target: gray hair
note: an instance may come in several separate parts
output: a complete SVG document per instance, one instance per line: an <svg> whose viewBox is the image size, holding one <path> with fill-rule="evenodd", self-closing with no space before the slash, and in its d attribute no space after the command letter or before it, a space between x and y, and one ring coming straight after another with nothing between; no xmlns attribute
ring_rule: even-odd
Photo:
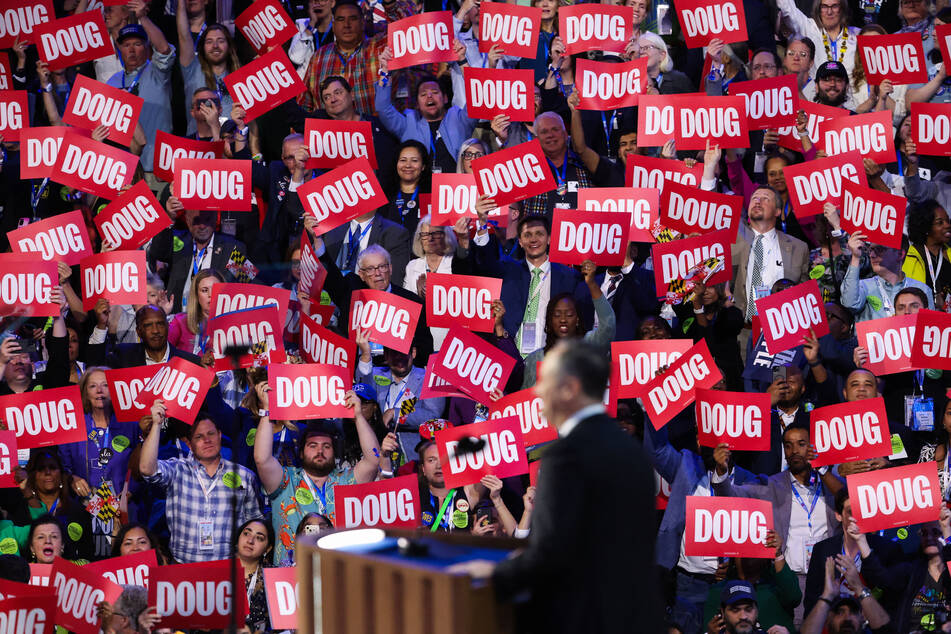
<svg viewBox="0 0 951 634"><path fill-rule="evenodd" d="M444 226L442 227L434 227L431 223L431 215L427 215L419 220L413 236L412 251L416 257L421 258L425 255L423 251L421 237L422 227L425 225L431 229L440 229L444 232L446 249L441 255L448 255L454 253L457 247L457 240L454 232L451 227Z"/></svg>
<svg viewBox="0 0 951 634"><path fill-rule="evenodd" d="M363 263L366 257L370 255L378 255L383 256L388 264L392 265L391 257L388 251L378 244L371 244L361 252L357 259L357 269L359 270L363 268Z"/></svg>
<svg viewBox="0 0 951 634"><path fill-rule="evenodd" d="M145 611L148 607L148 592L144 587L133 585L122 585L123 590L113 607L114 614L125 616L130 620L132 629L139 631L138 619L141 613Z"/></svg>
<svg viewBox="0 0 951 634"><path fill-rule="evenodd" d="M561 116L556 113L552 111L545 111L538 115L534 120L533 124L536 129L539 127L541 121L546 118L550 118L553 120L557 121L563 131L567 132L565 125L564 120Z"/></svg>
<svg viewBox="0 0 951 634"><path fill-rule="evenodd" d="M673 70L673 62L670 56L666 42L658 35L649 31L644 31L639 35L638 40L645 39L660 50L664 52L665 56L659 67L660 72L668 72Z"/></svg>
<svg viewBox="0 0 951 634"><path fill-rule="evenodd" d="M151 286L160 291L164 291L165 289L164 283L159 275L150 271L148 271L146 277L147 286Z"/></svg>

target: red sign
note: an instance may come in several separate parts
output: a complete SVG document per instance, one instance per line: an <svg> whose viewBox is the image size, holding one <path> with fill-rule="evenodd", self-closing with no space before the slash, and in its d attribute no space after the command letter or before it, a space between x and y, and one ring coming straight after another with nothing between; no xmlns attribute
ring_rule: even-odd
<svg viewBox="0 0 951 634"><path fill-rule="evenodd" d="M41 587L49 587L52 568L52 564L48 564L30 563L30 575L31 573L30 585Z"/></svg>
<svg viewBox="0 0 951 634"><path fill-rule="evenodd" d="M243 582L236 593L231 584L231 563L228 559L209 562L159 566L152 571L152 582L149 587L148 606L155 606L160 622L156 624L156 628L207 629L227 628L232 616L232 601L237 601L237 623L244 623L249 608Z"/></svg>
<svg viewBox="0 0 951 634"><path fill-rule="evenodd" d="M298 291L302 295L314 298L319 298L328 273L320 262L305 232L301 238L300 251L300 275Z"/></svg>
<svg viewBox="0 0 951 634"><path fill-rule="evenodd" d="M295 567L284 567L272 568L268 567L263 569L266 596L271 626L278 631L297 629L298 584L297 579L297 571Z"/></svg>
<svg viewBox="0 0 951 634"><path fill-rule="evenodd" d="M534 72L530 69L484 69L465 66L464 71L467 113L470 118L490 120L500 113L509 116L511 121L532 122L535 117L534 92Z"/></svg>
<svg viewBox="0 0 951 634"><path fill-rule="evenodd" d="M702 389L696 389L695 409L698 432L698 441L701 446L715 447L722 443L728 444L731 450L762 451L770 451L771 413L770 395L765 393L741 393Z"/></svg>
<svg viewBox="0 0 951 634"><path fill-rule="evenodd" d="M951 24L934 24L934 30L936 42L939 47L943 60L951 60Z"/></svg>
<svg viewBox="0 0 951 634"><path fill-rule="evenodd" d="M235 25L255 49L258 54L263 54L291 39L297 32L294 22L282 6L279 0L256 0L235 19Z"/></svg>
<svg viewBox="0 0 951 634"><path fill-rule="evenodd" d="M109 200L116 198L121 189L131 183L138 160L137 156L104 143L98 142L72 131L67 131L64 136L52 175L53 180L63 185Z"/></svg>
<svg viewBox="0 0 951 634"><path fill-rule="evenodd" d="M887 164L895 158L894 131L891 114L887 110L852 116L847 116L823 121L819 128L821 139L817 146L831 156L851 151L856 151L880 164Z"/></svg>
<svg viewBox="0 0 951 634"><path fill-rule="evenodd" d="M640 95L647 94L647 58L640 58L629 62L617 63L593 61L582 57L576 61L575 82L579 92L580 101L578 108L584 110L606 110L636 106Z"/></svg>
<svg viewBox="0 0 951 634"><path fill-rule="evenodd" d="M62 70L70 66L83 64L116 53L101 11L86 11L45 23L36 27L34 35L40 59L47 62L50 71Z"/></svg>
<svg viewBox="0 0 951 634"><path fill-rule="evenodd" d="M671 282L684 279L689 271L709 258L722 257L724 261L723 269L709 278L706 285L710 286L730 280L732 276L732 256L731 249L732 239L729 231L720 230L703 235L652 245L656 290L662 297Z"/></svg>
<svg viewBox="0 0 951 634"><path fill-rule="evenodd" d="M912 350L911 360L913 368L928 368L946 370L951 370L951 314L932 310L922 310L917 313Z"/></svg>
<svg viewBox="0 0 951 634"><path fill-rule="evenodd" d="M503 478L527 473L529 469L519 422L516 418L512 417L470 424L449 428L436 432L435 438L447 488L455 488L479 482L484 475L493 475ZM472 438L481 441L481 447L472 452L458 454L457 449L461 438Z"/></svg>
<svg viewBox="0 0 951 634"><path fill-rule="evenodd" d="M92 247L83 213L77 210L61 214L36 222L32 222L18 229L8 232L8 237L12 252L21 254L38 253L43 261L62 261L73 267L86 257L92 254Z"/></svg>
<svg viewBox="0 0 951 634"><path fill-rule="evenodd" d="M137 249L163 230L171 225L171 220L145 181L137 183L123 193L94 217L94 221L101 237L115 246L117 250Z"/></svg>
<svg viewBox="0 0 951 634"><path fill-rule="evenodd" d="M817 453L817 458L810 461L813 468L821 466L888 456L892 454L891 440L883 397L862 400L832 405L815 409L810 412L810 439Z"/></svg>
<svg viewBox="0 0 951 634"><path fill-rule="evenodd" d="M671 181L694 187L699 187L702 177L703 165L699 162L692 168L688 168L683 161L628 154L625 172L625 183L626 187L643 188L652 188L662 192L665 183Z"/></svg>
<svg viewBox="0 0 951 634"><path fill-rule="evenodd" d="M479 51L487 54L494 45L501 46L502 54L534 60L537 55L537 44L540 31L542 12L540 8L499 2L485 2L479 7L480 24Z"/></svg>
<svg viewBox="0 0 951 634"><path fill-rule="evenodd" d="M251 121L275 107L295 98L307 89L292 63L282 48L278 47L225 76L223 80L236 105L243 107L246 112L246 121Z"/></svg>
<svg viewBox="0 0 951 634"><path fill-rule="evenodd" d="M13 47L17 39L26 43L34 43L35 33L39 26L55 18L55 13L51 0L0 0L0 49L9 49Z"/></svg>
<svg viewBox="0 0 951 634"><path fill-rule="evenodd" d="M431 210L431 226L452 226L460 218L476 218L475 204L479 195L474 174L465 174L436 173L432 177L432 188L436 203ZM488 219L497 221L500 228L508 225L509 207L497 208L488 212ZM420 195L421 218L427 214L422 210L427 206Z"/></svg>
<svg viewBox="0 0 951 634"><path fill-rule="evenodd" d="M282 336L281 317L277 308L271 305L263 306L220 314L208 321L207 330L214 358L214 370L218 372L234 369L233 360L225 353L228 348L234 346L246 347L247 351L237 360L238 367L262 367L272 364L285 363L286 357Z"/></svg>
<svg viewBox="0 0 951 634"><path fill-rule="evenodd" d="M556 184L538 139L530 141L472 160L471 168L479 188L479 194L493 199L495 204L502 207L555 189Z"/></svg>
<svg viewBox="0 0 951 634"><path fill-rule="evenodd" d="M921 155L942 156L951 156L951 104L943 103L930 103L916 102L911 104L911 138L915 142L917 153Z"/></svg>
<svg viewBox="0 0 951 634"><path fill-rule="evenodd" d="M163 181L170 182L174 181L176 159L197 159L205 161L211 159L221 159L224 155L224 141L209 142L190 139L173 135L161 130L156 131L153 159L154 174Z"/></svg>
<svg viewBox="0 0 951 634"><path fill-rule="evenodd" d="M843 200L841 222L842 230L848 233L861 232L866 236L869 242L897 249L901 249L906 203L905 198L865 187L846 181L843 185Z"/></svg>
<svg viewBox="0 0 951 634"><path fill-rule="evenodd" d="M587 260L591 260L599 266L622 266L626 256L632 219L630 213L620 212L594 212L554 209L550 255L551 262L567 264L580 264Z"/></svg>
<svg viewBox="0 0 951 634"><path fill-rule="evenodd" d="M359 158L368 159L373 170L378 167L373 141L371 122L367 121L340 121L328 119L306 118L305 123L305 137L310 155L306 166L311 169L333 169Z"/></svg>
<svg viewBox="0 0 951 634"><path fill-rule="evenodd" d="M178 419L188 424L193 423L215 377L212 371L178 357L173 357L150 378L141 389L139 400L151 407L155 400L163 399L166 409L167 417Z"/></svg>
<svg viewBox="0 0 951 634"><path fill-rule="evenodd" d="M647 384L654 379L659 369L672 364L691 348L692 341L684 339L668 339L666 340L647 340L612 342L611 346L612 360L612 370L610 382L618 399L639 398L643 396Z"/></svg>
<svg viewBox="0 0 951 634"><path fill-rule="evenodd" d="M103 600L113 605L122 592L122 588L117 584L96 573L59 557L53 562L52 575L52 584L56 589L56 624L78 634L97 634L99 630L98 606Z"/></svg>
<svg viewBox="0 0 951 634"><path fill-rule="evenodd" d="M311 317L301 314L300 346L302 356L306 363L317 364L329 364L348 369L352 374L357 362L357 348L355 342L338 335L318 324Z"/></svg>
<svg viewBox="0 0 951 634"><path fill-rule="evenodd" d="M18 142L21 138L21 134L29 125L29 111L27 90L1 90L0 95L0 134L6 142Z"/></svg>
<svg viewBox="0 0 951 634"><path fill-rule="evenodd" d="M706 341L702 339L669 366L665 373L650 380L643 388L643 400L645 411L656 430L660 429L674 416L694 401L696 388L709 389L723 378L710 353Z"/></svg>
<svg viewBox="0 0 951 634"><path fill-rule="evenodd" d="M98 126L103 125L109 129L108 139L123 145L129 146L144 103L144 99L127 91L116 88L81 75L77 75L68 104L62 118L64 123L94 131Z"/></svg>
<svg viewBox="0 0 951 634"><path fill-rule="evenodd" d="M33 596L23 596L13 597L0 601L0 621L6 625L5 629L14 632L27 632L31 634L51 634L54 630L57 620L53 610L53 597L49 592Z"/></svg>
<svg viewBox="0 0 951 634"><path fill-rule="evenodd" d="M877 376L907 371L915 369L912 363L912 352L918 314L909 314L856 322L855 326L858 345L868 350L869 360L863 367Z"/></svg>
<svg viewBox="0 0 951 634"><path fill-rule="evenodd" d="M439 376L449 382L478 403L487 404L492 402L491 395L497 390L503 390L516 364L514 359L476 335L457 325L449 329L440 352L440 363L435 367Z"/></svg>
<svg viewBox="0 0 951 634"><path fill-rule="evenodd" d="M489 420L506 419L514 417L519 420L524 444L526 448L554 440L558 438L558 430L549 424L543 412L543 405L541 397L530 387L510 394L490 404Z"/></svg>
<svg viewBox="0 0 951 634"><path fill-rule="evenodd" d="M942 498L938 477L937 463L932 461L859 473L847 476L847 484L852 507L852 514L862 532L867 533L897 527L936 521L939 517Z"/></svg>
<svg viewBox="0 0 951 634"><path fill-rule="evenodd" d="M208 318L212 319L219 315L231 312L268 305L273 305L277 308L282 330L291 295L289 290L283 288L263 286L259 284L243 283L226 283L222 284L215 284L212 289L210 309Z"/></svg>
<svg viewBox="0 0 951 634"><path fill-rule="evenodd" d="M34 256L15 254L0 254L0 316L16 315L21 316L37 316L41 317L56 316L60 314L60 305L51 301L51 291L59 280L56 262L41 262Z"/></svg>
<svg viewBox="0 0 951 634"><path fill-rule="evenodd" d="M18 450L66 444L73 442L85 442L86 434L82 403L78 386L55 388L0 396L0 417L6 424L6 428L16 433Z"/></svg>
<svg viewBox="0 0 951 634"><path fill-rule="evenodd" d="M438 351L429 355L426 368L425 381L419 395L420 399L435 398L443 398L456 397L470 399L467 395L458 390L448 382L441 378L436 373L436 369L441 365L441 355Z"/></svg>
<svg viewBox="0 0 951 634"><path fill-rule="evenodd" d="M824 121L849 115L848 111L842 108L819 104L806 100L800 100L798 108L806 113L807 119L806 130L813 145L819 145L821 136L819 125ZM779 138L779 146L799 152L803 151L802 141L795 125L782 127L778 130Z"/></svg>
<svg viewBox="0 0 951 634"><path fill-rule="evenodd" d="M750 130L777 129L786 126L795 126L799 105L799 92L796 77L792 75L781 75L776 77L735 83L731 83L729 90L731 95L744 97L746 104L746 111Z"/></svg>
<svg viewBox="0 0 951 634"><path fill-rule="evenodd" d="M775 556L775 549L766 546L767 532L773 529L773 510L771 502L765 500L716 496L687 496L684 554L688 556L701 556L766 558L771 559Z"/></svg>
<svg viewBox="0 0 951 634"><path fill-rule="evenodd" d="M28 583L22 583L6 580L0 580L0 601L13 598L34 597L43 597L51 604L56 601L52 590L42 586L35 586ZM32 631L32 628L28 628L27 631ZM1 607L0 612L5 611Z"/></svg>
<svg viewBox="0 0 951 634"><path fill-rule="evenodd" d="M754 301L762 325L765 342L770 354L776 354L802 344L812 329L817 338L828 334L829 330L821 294L817 280L811 280Z"/></svg>
<svg viewBox="0 0 951 634"><path fill-rule="evenodd" d="M651 229L659 219L659 197L657 188L607 188L593 187L578 189L578 210L604 212L621 212L631 214L632 221L627 240L641 242L655 242Z"/></svg>
<svg viewBox="0 0 951 634"><path fill-rule="evenodd" d="M492 300L500 298L502 279L477 276L429 273L426 278L427 285L426 304L427 325L431 327L446 327L460 326L476 332L492 332L494 328L491 306Z"/></svg>
<svg viewBox="0 0 951 634"><path fill-rule="evenodd" d="M18 462L17 453L17 441L15 431L0 431L0 488L9 488L17 486L16 480L14 476L14 470Z"/></svg>
<svg viewBox="0 0 951 634"><path fill-rule="evenodd" d="M783 170L791 203L798 219L823 213L823 207L826 202L830 202L838 208L842 207L842 197L843 183L851 182L866 187L867 179L860 152L848 152L836 156L821 158L785 166Z"/></svg>
<svg viewBox="0 0 951 634"><path fill-rule="evenodd" d="M349 337L354 340L358 329L367 330L370 341L406 353L410 351L419 316L423 308L422 304L384 291L365 289L351 293Z"/></svg>
<svg viewBox="0 0 951 634"><path fill-rule="evenodd" d="M144 416L149 414L153 401L147 399L139 400L139 396L144 386L158 371L165 364L156 364L109 370L105 371L106 379L109 384L112 405L118 422L137 422Z"/></svg>
<svg viewBox="0 0 951 634"><path fill-rule="evenodd" d="M359 216L387 204L387 199L368 160L364 157L353 160L309 181L298 188L298 194L305 210L315 216L320 224L315 229L315 234L319 236Z"/></svg>
<svg viewBox="0 0 951 634"><path fill-rule="evenodd" d="M269 367L268 378L271 393L269 401L271 418L275 420L305 420L323 418L353 418L353 411L346 406L345 393L352 388L352 375L349 370L335 365L323 364L276 364Z"/></svg>
<svg viewBox="0 0 951 634"><path fill-rule="evenodd" d="M335 488L335 507L343 511L337 516L343 518L343 528L371 527L415 528L420 525L419 481L416 475L408 475L364 484L339 486Z"/></svg>
<svg viewBox="0 0 951 634"><path fill-rule="evenodd" d="M389 24L387 38L388 47L392 50L393 56L388 66L390 71L411 66L458 61L453 48L453 34L452 13L448 11L437 11L414 15Z"/></svg>
<svg viewBox="0 0 951 634"><path fill-rule="evenodd" d="M155 549L150 549L125 556L110 558L86 564L83 568L99 576L103 576L111 582L120 585L135 585L146 588L149 586L150 570L158 566Z"/></svg>
<svg viewBox="0 0 951 634"><path fill-rule="evenodd" d="M13 85L12 80L12 75L10 70L9 59L5 56L0 56L0 90L6 91L7 90L11 90Z"/></svg>
<svg viewBox="0 0 951 634"><path fill-rule="evenodd" d="M188 159L182 158L174 161L174 192L187 210L216 210L251 211L252 198L251 161L226 159Z"/></svg>
<svg viewBox="0 0 951 634"><path fill-rule="evenodd" d="M928 82L928 75L921 33L896 33L888 35L860 35L857 39L858 52L861 57L868 85L878 85L887 79L897 86Z"/></svg>
<svg viewBox="0 0 951 634"><path fill-rule="evenodd" d="M93 309L99 299L106 299L114 305L147 303L146 275L147 271L146 256L145 251L116 251L91 255L83 259L80 264L83 295L83 308L88 311Z"/></svg>
<svg viewBox="0 0 951 634"><path fill-rule="evenodd" d="M565 55L573 55L593 50L622 53L633 36L633 11L631 7L592 3L583 5L571 5L558 7L559 33L565 45Z"/></svg>
<svg viewBox="0 0 951 634"><path fill-rule="evenodd" d="M673 137L679 150L704 150L708 141L723 148L745 148L749 146L748 127L745 100L740 96L656 96L644 95L639 98L638 117L638 147L662 146Z"/></svg>
<svg viewBox="0 0 951 634"><path fill-rule="evenodd" d="M89 131L83 129L62 127L25 128L20 135L21 158L20 163L20 174L22 179L33 178L41 179L52 176L57 161L59 149L62 144L63 138L67 131L77 134L89 136Z"/></svg>
<svg viewBox="0 0 951 634"><path fill-rule="evenodd" d="M741 0L686 0L678 3L676 7L679 21L682 28L685 41L688 48L699 48L709 45L712 40L718 39L725 43L743 42L748 39L744 7Z"/></svg>
<svg viewBox="0 0 951 634"><path fill-rule="evenodd" d="M664 190L660 197L661 224L684 234L703 233L720 230L727 231L731 238L731 242L736 240L743 207L743 197L713 192L671 182Z"/></svg>

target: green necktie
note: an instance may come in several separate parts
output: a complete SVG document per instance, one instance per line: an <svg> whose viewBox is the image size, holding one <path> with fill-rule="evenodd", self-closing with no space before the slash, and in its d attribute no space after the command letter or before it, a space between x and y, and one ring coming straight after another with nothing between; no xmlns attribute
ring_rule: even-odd
<svg viewBox="0 0 951 634"><path fill-rule="evenodd" d="M540 293L539 287L541 283L542 269L535 266L531 272L532 277L529 288L529 300L526 306L523 317L522 322L535 323L538 312ZM516 340L516 346L521 352L522 329L520 325Z"/></svg>

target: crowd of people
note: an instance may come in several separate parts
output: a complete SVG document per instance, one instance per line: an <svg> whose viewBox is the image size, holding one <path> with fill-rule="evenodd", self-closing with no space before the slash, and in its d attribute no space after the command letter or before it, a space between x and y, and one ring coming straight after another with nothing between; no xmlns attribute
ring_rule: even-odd
<svg viewBox="0 0 951 634"><path fill-rule="evenodd" d="M935 27L951 23L948 0L743 0L749 41L687 48L673 7L664 0L627 0L634 32L623 53L593 51L567 56L557 14L573 0L530 0L542 13L535 59L479 51L480 0L280 0L298 31L284 46L307 90L249 122L223 81L257 56L234 22L249 3L203 0L53 1L57 17L101 10L116 52L85 64L52 71L33 45L19 39L0 59L10 71L12 90L28 90L29 126L60 126L76 77L87 76L141 97L145 104L127 149L140 158L133 182L144 181L166 209L170 226L143 245L148 268L146 304L121 306L104 300L84 311L78 267L59 262L56 317L6 316L0 349L0 396L79 385L87 441L20 451L15 488L0 489L2 577L26 582L23 562L51 563L59 557L82 563L154 549L160 565L239 558L250 600L249 631L272 631L260 568L294 565L296 538L341 526L334 488L413 473L418 477L422 529L532 539L536 490L525 477L489 476L466 488L447 488L434 434L438 430L487 420L490 406L456 395L423 398L428 362L447 338L447 329L427 325L424 307L407 352L381 346L359 329L347 417L305 421L271 420L267 366L218 371L191 425L170 417L159 399L139 421L117 421L107 370L162 364L177 358L210 368L215 364L206 330L214 285L243 281L290 291L284 339L288 363L303 363L300 317L313 316L346 339L353 292L370 288L426 305L429 273L499 277L502 291L490 304L494 330L477 335L518 363L493 399L537 386L540 365L566 342L580 342L610 359L612 343L641 340L705 341L723 377L712 389L770 395L772 448L760 453L699 445L693 406L657 430L640 399L613 399L616 425L638 443L656 473L657 517L630 516L655 545L656 565L629 575L658 580L669 632L951 632L951 513L944 507L938 522L864 534L853 519L846 476L907 464L936 461L944 502L951 503L951 379L940 370L918 369L878 377L867 368L869 351L856 340L857 323L951 308L951 167L947 156L920 156L911 130L911 103L950 104L951 84ZM776 130L751 131L748 148L696 151L639 145L636 106L602 112L580 109L575 61L646 61L648 95L730 95L731 85L793 74L802 100L852 113L889 112L897 152L887 164L863 158L868 187L907 199L902 246L892 249L842 229L842 209L828 202L819 215L798 218L783 169L826 156L810 137L808 116L796 119L801 148L787 149ZM656 286L651 242L629 242L622 267L566 266L549 260L555 210L578 208L579 189L627 186L628 161L656 157L678 168L703 167L699 188L744 197L729 282L695 281L679 298ZM296 191L325 171L308 168L307 120L368 121L386 205L325 232ZM480 195L474 217L438 227L428 209L434 173L473 174L472 161L537 138L557 186L491 217L495 201ZM199 141L223 141L225 157L253 162L255 197L251 212L190 210L156 172L152 157L159 131ZM754 497L771 501L776 516L769 559L688 556L685 552L686 499L709 495ZM8 231L79 209L96 253L116 248L97 233L93 219L109 201L46 179L21 178L21 144L3 139L0 166L0 250L9 251ZM820 406L883 397L892 434L893 455L814 469L808 412ZM830 333L771 355L758 328L756 300L811 280L818 281ZM465 67L533 70L535 120L528 123L468 116L461 73ZM386 27L401 18L432 11L451 11L456 61L393 68ZM929 80L913 85L868 84L856 38L893 33L921 34ZM131 587L103 618L103 631L144 631L153 624L142 591ZM302 240L328 274L318 297L301 288ZM601 631L645 631L637 624L603 620ZM90 513L93 496L113 501L114 513ZM94 141L111 142L105 125L91 132ZM531 448L528 458L545 460L545 445ZM598 497L605 508L627 501ZM572 519L599 524L596 515Z"/></svg>

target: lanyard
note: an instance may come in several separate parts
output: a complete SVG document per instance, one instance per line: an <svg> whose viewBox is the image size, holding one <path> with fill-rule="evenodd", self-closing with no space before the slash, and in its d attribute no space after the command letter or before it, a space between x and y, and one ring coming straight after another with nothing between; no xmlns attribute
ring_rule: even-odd
<svg viewBox="0 0 951 634"><path fill-rule="evenodd" d="M248 585L246 589L247 597L250 605L251 600L257 581L258 575L260 568L260 563L249 581Z"/></svg>
<svg viewBox="0 0 951 634"><path fill-rule="evenodd" d="M51 178L45 177L38 186L36 185L33 186L33 194L31 197L31 205L34 212L34 219L36 216L36 209L41 197L47 186Z"/></svg>
<svg viewBox="0 0 951 634"><path fill-rule="evenodd" d="M324 42L328 35L332 32L332 28L328 27L328 29L319 37L317 48L323 47ZM319 32L316 26L311 29L316 40Z"/></svg>
<svg viewBox="0 0 951 634"><path fill-rule="evenodd" d="M403 223L403 211L404 205L403 196L403 192L399 191L396 202L396 206L401 224ZM417 198L419 191L418 184L410 198L410 202L415 202Z"/></svg>
<svg viewBox="0 0 951 634"><path fill-rule="evenodd" d="M342 66L342 70L346 68L349 64L352 59L361 51L359 45L350 55L346 57L338 50L334 51L341 62Z"/></svg>
<svg viewBox="0 0 951 634"><path fill-rule="evenodd" d="M876 276L876 281L883 303L883 307L888 317L894 315L894 310L891 299L889 298L881 278L882 277Z"/></svg>
<svg viewBox="0 0 951 634"><path fill-rule="evenodd" d="M192 276L196 276L199 271L210 243L203 248L199 251L196 245L193 245L193 253Z"/></svg>
<svg viewBox="0 0 951 634"><path fill-rule="evenodd" d="M207 23L203 23L201 28L196 38L195 39L195 46L196 52L198 48L198 44L202 36L207 29Z"/></svg>
<svg viewBox="0 0 951 634"><path fill-rule="evenodd" d="M202 479L202 472L206 469L201 465L199 463L197 476L199 484L203 492L206 502L206 506L210 506L210 501L209 497L217 485L218 481L217 477L214 478L212 482L211 487L206 489L206 487Z"/></svg>
<svg viewBox="0 0 951 634"><path fill-rule="evenodd" d="M348 260L349 260L353 251L358 248L364 237L372 226L372 221L362 230L358 237L355 234L355 230L352 230L348 235Z"/></svg>
<svg viewBox="0 0 951 634"><path fill-rule="evenodd" d="M151 62L151 60L147 60L146 64L139 70L134 79L131 85L127 88L125 84L126 80L126 74L123 70L122 77L122 89L127 91L132 92L138 84L142 74L147 69Z"/></svg>
<svg viewBox="0 0 951 634"><path fill-rule="evenodd" d="M782 230L785 234L787 231L787 219L790 203L791 202L787 201L784 207L780 222L781 222Z"/></svg>
<svg viewBox="0 0 951 634"><path fill-rule="evenodd" d="M287 431L287 427L281 429L277 443L277 451L272 453L276 456L281 456L283 451L283 444L284 444Z"/></svg>
<svg viewBox="0 0 951 634"><path fill-rule="evenodd" d="M392 391L392 387L397 387L401 385L405 385L397 394L393 404L394 409L400 401L403 394L407 392L408 388L405 384L408 380L408 376L401 381L397 383L388 390L386 399L385 399L383 411L390 409L390 395Z"/></svg>
<svg viewBox="0 0 951 634"><path fill-rule="evenodd" d="M555 69L554 74L557 83L560 90L566 99L571 94L572 90L566 90L566 88L561 75L560 69Z"/></svg>
<svg viewBox="0 0 951 634"><path fill-rule="evenodd" d="M610 125L604 112L601 112L601 117L605 135L606 144L610 148L611 131L616 127L617 110L614 110L610 118Z"/></svg>
<svg viewBox="0 0 951 634"><path fill-rule="evenodd" d="M813 526L812 525L811 518L818 500L821 494L822 486L821 481L817 481L816 489L813 496L810 508L807 511L805 502L799 493L794 482L791 487L792 491L800 505L807 514L807 523L811 534Z"/></svg>
<svg viewBox="0 0 951 634"><path fill-rule="evenodd" d="M562 167L560 171L555 166L551 161L552 160L546 158L546 160L554 172L555 173L558 185L563 185L566 181L567 170L568 164L568 158L566 154Z"/></svg>
<svg viewBox="0 0 951 634"><path fill-rule="evenodd" d="M444 518L447 509L454 497L456 491L454 487L448 492L440 509L432 525L431 532L436 532L441 524ZM435 507L436 499L431 493L431 502L434 508ZM448 527L448 521L447 523L447 529Z"/></svg>
<svg viewBox="0 0 951 634"><path fill-rule="evenodd" d="M56 509L59 503L61 497L57 497L53 504L51 506L48 512L49 515L54 515Z"/></svg>
<svg viewBox="0 0 951 634"><path fill-rule="evenodd" d="M898 167L898 176L904 176L903 167L903 161L901 151L896 151L896 155Z"/></svg>
<svg viewBox="0 0 951 634"><path fill-rule="evenodd" d="M318 489L311 480L308 474L302 470L301 473L303 479L310 490L319 500L324 511L326 513L328 509L326 501L326 494L327 480L323 483L322 487Z"/></svg>
<svg viewBox="0 0 951 634"><path fill-rule="evenodd" d="M937 276L940 274L943 263L942 251L939 251L937 268L936 270L931 261L930 253L925 245L923 248L923 254L928 266L932 281L932 287L934 296L937 296Z"/></svg>

